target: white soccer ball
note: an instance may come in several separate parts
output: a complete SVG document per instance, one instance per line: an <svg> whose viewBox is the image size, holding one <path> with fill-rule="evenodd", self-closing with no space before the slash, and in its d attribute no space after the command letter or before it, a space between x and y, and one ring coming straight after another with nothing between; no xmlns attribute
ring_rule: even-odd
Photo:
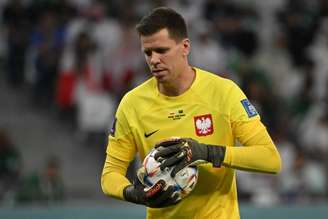
<svg viewBox="0 0 328 219"><path fill-rule="evenodd" d="M171 177L170 174L173 168L174 167L167 168L161 171L159 167L161 163L155 160L154 156L157 151L156 149L153 149L146 157L143 162L143 165L145 169L146 173L144 177L144 182L148 188L153 185L161 179L162 179L166 182L167 186L173 186L175 191L176 192L180 193L181 198L183 198L189 194L194 188L197 182L198 176L198 171L197 167L187 167L178 172L174 178Z"/></svg>

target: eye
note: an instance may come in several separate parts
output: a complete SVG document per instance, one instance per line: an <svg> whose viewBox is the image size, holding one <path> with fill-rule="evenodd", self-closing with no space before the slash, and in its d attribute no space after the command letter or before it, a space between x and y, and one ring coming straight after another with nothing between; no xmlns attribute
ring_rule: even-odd
<svg viewBox="0 0 328 219"><path fill-rule="evenodd" d="M167 48L159 48L155 50L157 53L162 54L166 53L169 49Z"/></svg>
<svg viewBox="0 0 328 219"><path fill-rule="evenodd" d="M149 56L147 57L151 56L152 52L151 50L145 50L144 52L146 56Z"/></svg>

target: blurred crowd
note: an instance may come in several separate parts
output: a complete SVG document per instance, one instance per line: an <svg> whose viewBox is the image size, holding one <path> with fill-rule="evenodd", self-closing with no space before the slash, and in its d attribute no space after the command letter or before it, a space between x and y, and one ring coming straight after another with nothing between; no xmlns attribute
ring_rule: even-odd
<svg viewBox="0 0 328 219"><path fill-rule="evenodd" d="M239 84L256 107L281 153L283 164L282 173L277 176L261 175L238 172L238 179L240 199L262 205L268 205L280 203L304 203L328 199L328 146L328 59L328 0L279 0L271 1L249 0L104 0L4 0L0 2L1 20L1 58L5 64L5 81L13 89L27 89L30 93L30 100L35 107L56 109L62 121L71 123L78 132L87 137L107 131L117 104L124 93L138 84L149 76L134 27L135 23L153 7L165 5L174 8L186 18L192 45L191 61L192 65L214 72ZM6 183L1 166L0 173L1 185ZM50 165L56 166L56 161L50 160ZM17 175L14 168L10 177ZM3 151L1 146L1 165Z"/></svg>
<svg viewBox="0 0 328 219"><path fill-rule="evenodd" d="M60 203L64 200L64 184L61 175L60 165L57 157L52 156L47 158L44 167L41 168L41 171L36 171L26 174L22 174L23 167L22 156L14 143L10 138L7 132L3 130L0 130L0 206L13 206L19 204L33 204L46 205Z"/></svg>

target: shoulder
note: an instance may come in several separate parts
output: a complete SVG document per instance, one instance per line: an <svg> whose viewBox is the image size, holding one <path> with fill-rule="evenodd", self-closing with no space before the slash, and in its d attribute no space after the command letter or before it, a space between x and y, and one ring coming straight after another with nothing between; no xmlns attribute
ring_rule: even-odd
<svg viewBox="0 0 328 219"><path fill-rule="evenodd" d="M125 94L123 98L126 98L130 100L133 99L137 98L135 97L141 98L143 97L155 95L156 87L156 82L154 78L152 77L147 80L131 90Z"/></svg>
<svg viewBox="0 0 328 219"><path fill-rule="evenodd" d="M194 93L197 98L201 100L209 106L210 105L214 107L215 109L219 109L223 113L229 114L231 107L239 104L241 100L246 98L243 92L235 82L230 79L224 78L218 75L214 74L210 72L199 69L195 69L197 70L197 84L194 88Z"/></svg>
<svg viewBox="0 0 328 219"><path fill-rule="evenodd" d="M226 78L224 78L216 74L202 69L196 68L195 68L197 72L201 86L205 87L207 90L212 89L214 93L215 92L219 92L221 96L226 93L230 93L231 89L239 89L239 87L235 82L230 79Z"/></svg>
<svg viewBox="0 0 328 219"><path fill-rule="evenodd" d="M152 77L136 87L131 90L125 94L121 100L120 105L122 107L124 106L125 108L132 109L136 107L136 106L141 107L141 105L145 105L147 102L151 102L150 100L156 97L156 82L154 78Z"/></svg>

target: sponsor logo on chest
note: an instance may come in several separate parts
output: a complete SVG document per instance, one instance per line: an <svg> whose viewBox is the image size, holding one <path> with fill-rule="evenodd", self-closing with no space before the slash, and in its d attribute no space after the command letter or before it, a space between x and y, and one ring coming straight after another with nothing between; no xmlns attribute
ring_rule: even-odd
<svg viewBox="0 0 328 219"><path fill-rule="evenodd" d="M174 120L179 120L186 115L183 110L176 110L178 111L170 112L167 118Z"/></svg>

